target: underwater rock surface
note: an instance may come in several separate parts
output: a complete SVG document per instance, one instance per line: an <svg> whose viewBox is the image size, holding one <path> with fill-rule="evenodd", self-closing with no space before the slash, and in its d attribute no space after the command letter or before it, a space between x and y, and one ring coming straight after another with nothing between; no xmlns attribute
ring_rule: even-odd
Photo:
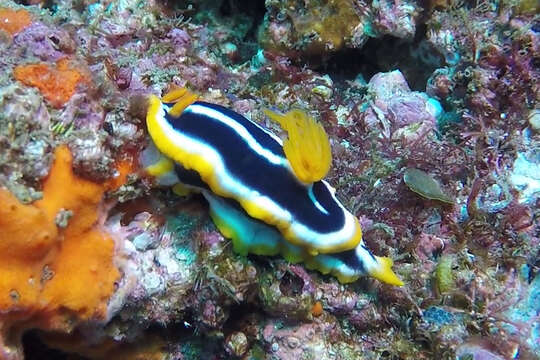
<svg viewBox="0 0 540 360"><path fill-rule="evenodd" d="M540 177L540 135L538 121L540 93L540 22L536 2L351 1L347 0L286 1L142 1L0 0L0 360L42 359L356 359L540 359ZM391 257L404 287L393 287L365 277L349 285L278 257L239 256L211 221L205 200L198 194L180 195L169 187L160 185L145 173L139 157L151 141L146 129L146 96L186 86L204 101L229 107L282 137L280 128L264 115L267 108L284 113L298 107L323 124L332 147L332 168L326 178L345 207L359 219L365 244L377 255Z"/></svg>

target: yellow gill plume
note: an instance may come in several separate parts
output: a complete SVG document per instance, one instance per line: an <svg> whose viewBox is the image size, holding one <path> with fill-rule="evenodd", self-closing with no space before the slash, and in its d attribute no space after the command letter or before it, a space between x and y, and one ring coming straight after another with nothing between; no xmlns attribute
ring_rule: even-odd
<svg viewBox="0 0 540 360"><path fill-rule="evenodd" d="M327 134L321 124L301 110L294 109L284 114L279 114L270 110L264 110L265 114L274 121L280 124L281 128L287 132L287 138L282 145L286 156L297 178L304 183L312 183L320 180L325 177L329 170L331 165L331 149Z"/></svg>

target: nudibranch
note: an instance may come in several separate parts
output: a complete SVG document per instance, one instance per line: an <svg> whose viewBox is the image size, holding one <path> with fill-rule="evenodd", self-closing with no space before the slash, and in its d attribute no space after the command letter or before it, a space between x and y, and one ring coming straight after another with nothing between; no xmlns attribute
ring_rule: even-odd
<svg viewBox="0 0 540 360"><path fill-rule="evenodd" d="M143 152L142 163L148 173L157 178L159 183L173 186L177 193L187 188L201 192L209 203L211 217L222 234L232 240L234 250L239 254L280 255L292 263L304 262L308 268L336 276L343 283L354 281L363 275L368 275L390 284L400 286L404 284L391 269L392 259L373 255L362 242L362 232L357 218L336 199L335 191L323 178L329 170L331 162L330 144L322 126L298 109L283 115L266 110L267 115L279 124L287 133L287 139L283 141L273 133L241 115L220 105L199 101L197 96L181 87L160 98L150 95L147 116L147 127L154 146Z"/></svg>

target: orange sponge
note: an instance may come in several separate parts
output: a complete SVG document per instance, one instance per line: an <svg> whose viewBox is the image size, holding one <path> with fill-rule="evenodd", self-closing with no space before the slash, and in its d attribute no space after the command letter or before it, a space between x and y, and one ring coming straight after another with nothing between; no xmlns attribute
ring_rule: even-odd
<svg viewBox="0 0 540 360"><path fill-rule="evenodd" d="M60 59L57 63L55 68L43 63L37 64L20 65L15 68L13 73L16 80L20 81L26 85L38 88L43 95L50 103L54 108L61 108L71 97L75 92L77 85L85 80L84 74L70 65L68 59Z"/></svg>
<svg viewBox="0 0 540 360"><path fill-rule="evenodd" d="M13 36L22 30L30 24L32 20L31 15L26 11L21 9L16 11L11 9L0 9L0 30L3 30Z"/></svg>
<svg viewBox="0 0 540 360"><path fill-rule="evenodd" d="M55 224L49 220L42 210L34 206L23 205L10 193L6 190L0 188L0 240L0 289L0 313L19 307L25 308L30 307L37 303L40 287L40 278L44 266L48 261L58 243L58 234Z"/></svg>
<svg viewBox="0 0 540 360"><path fill-rule="evenodd" d="M0 324L4 318L16 323L18 319L24 319L28 326L46 329L62 329L67 318L83 320L104 318L107 302L114 289L114 284L120 275L113 263L114 243L111 237L99 227L100 209L104 192L111 187L111 183L99 184L78 177L71 171L72 157L66 145L56 148L54 164L43 187L43 199L30 205L21 204L10 192L0 188L0 275ZM59 214L71 214L66 227L62 228L56 225Z"/></svg>

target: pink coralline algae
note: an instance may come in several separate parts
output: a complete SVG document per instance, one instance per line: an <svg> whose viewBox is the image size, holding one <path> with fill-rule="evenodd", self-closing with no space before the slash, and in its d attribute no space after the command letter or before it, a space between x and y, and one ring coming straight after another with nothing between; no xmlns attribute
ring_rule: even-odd
<svg viewBox="0 0 540 360"><path fill-rule="evenodd" d="M51 117L47 109L43 98L36 89L23 87L21 84L15 83L0 89L0 110L3 115L0 121L0 147L2 154L0 158L0 182L9 189L22 203L28 203L40 198L41 194L36 190L38 182L47 176L53 159L51 152L54 140L48 130L51 124ZM18 121L9 126L9 120L16 117Z"/></svg>
<svg viewBox="0 0 540 360"><path fill-rule="evenodd" d="M334 319L327 318L323 321L316 321L299 325L279 324L272 322L269 323L261 329L261 337L269 355L279 359L297 359L303 356L315 356L319 359L331 359L337 354L344 358L355 358L361 355L361 348L356 344L347 342L346 335L342 333Z"/></svg>
<svg viewBox="0 0 540 360"><path fill-rule="evenodd" d="M175 53L179 55L185 55L186 50L190 47L192 42L190 37L188 33L182 29L174 28L166 35L171 41L174 45Z"/></svg>
<svg viewBox="0 0 540 360"><path fill-rule="evenodd" d="M383 73L375 75L368 84L373 99L368 103L368 109L363 113L364 120L369 127L377 127L382 136L396 140L402 138L410 142L412 142L419 137L435 128L436 122L436 118L440 113L440 106L437 101L432 101L423 93L411 91L403 75L398 71L394 71L390 73Z"/></svg>
<svg viewBox="0 0 540 360"><path fill-rule="evenodd" d="M317 292L321 294L321 299L324 308L331 313L338 315L341 314L349 314L357 307L361 307L362 300L359 300L359 295L352 291L344 291L336 284L331 284L325 283L320 285Z"/></svg>
<svg viewBox="0 0 540 360"><path fill-rule="evenodd" d="M383 0L374 5L374 18L373 23L377 33L384 35L391 35L400 38L413 38L416 28L416 22L421 12L420 8L413 2L401 1L396 2L392 1Z"/></svg>
<svg viewBox="0 0 540 360"><path fill-rule="evenodd" d="M104 119L104 111L99 103L88 98L87 94L77 94L72 96L65 106L60 112L57 123L62 124L63 127L67 128L72 127L72 129L87 129L96 131L102 127Z"/></svg>
<svg viewBox="0 0 540 360"><path fill-rule="evenodd" d="M334 53L345 48L361 48L370 37L379 37L385 35L390 35L401 38L412 38L416 27L416 23L421 11L417 4L411 1L394 2L390 1L380 1L371 5L364 1L354 2L347 0L336 0L331 2L321 1L313 1L301 3L292 1L276 2L266 2L267 14L259 31L259 40L267 50L293 57L307 58Z"/></svg>
<svg viewBox="0 0 540 360"><path fill-rule="evenodd" d="M421 233L417 241L417 246L415 252L418 257L424 261L435 258L439 254L445 249L446 245L449 241L449 239L445 239L431 234Z"/></svg>
<svg viewBox="0 0 540 360"><path fill-rule="evenodd" d="M540 357L539 193L539 26L532 2L448 2L319 0L301 1L94 1L0 1L3 19L21 18L0 31L0 188L28 206L43 197L43 185L50 174L54 148L65 143L73 157L73 174L93 184L119 182L104 193L96 221L114 242L113 261L118 274L101 318L63 324L56 333L24 328L22 344L8 332L12 322L0 321L0 359L43 358L46 354L93 359L296 359L536 359ZM337 190L335 196L360 220L365 244L376 254L393 258L395 271L406 283L400 289L364 277L348 285L275 256L239 256L210 220L207 202L196 192L180 197L169 187L159 186L137 160L150 143L145 124L148 94L161 95L178 87L187 87L204 101L224 105L282 137L279 127L264 115L265 108L285 112L298 107L320 122L328 134L332 150L332 168L326 180ZM85 82L74 81L64 101L55 101L52 83L31 82L14 69L56 69L58 62L83 73ZM63 232L78 215L64 207L54 214L54 227ZM410 182L411 171L437 187L439 198ZM38 286L56 276L48 266L35 270L43 276L26 280ZM15 310L1 316L6 319L18 317ZM47 314L39 311L31 316L46 318ZM14 291L9 301L21 300Z"/></svg>
<svg viewBox="0 0 540 360"><path fill-rule="evenodd" d="M13 41L14 51L22 57L33 56L43 61L55 62L60 59L75 52L76 44L65 30L57 29L53 29L41 23L37 22L32 24L16 35Z"/></svg>
<svg viewBox="0 0 540 360"><path fill-rule="evenodd" d="M437 69L432 75L428 81L426 88L426 92L429 96L434 97L438 99L444 99L452 92L455 85L450 74L449 73L448 69Z"/></svg>

